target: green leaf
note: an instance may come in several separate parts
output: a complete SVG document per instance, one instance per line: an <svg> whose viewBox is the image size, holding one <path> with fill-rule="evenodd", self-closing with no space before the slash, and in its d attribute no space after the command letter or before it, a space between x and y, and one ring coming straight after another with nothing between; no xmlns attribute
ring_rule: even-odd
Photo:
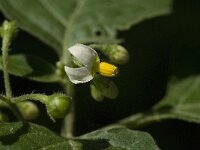
<svg viewBox="0 0 200 150"><path fill-rule="evenodd" d="M6 149L13 150L39 150L37 149L53 150L57 149L62 150L68 150L79 149L79 144L78 142L74 142L68 141L63 138L56 135L47 129L41 126L33 124L28 124L28 123L23 125L23 124L19 122L17 123L1 123L0 126L0 149L3 150L8 150Z"/></svg>
<svg viewBox="0 0 200 150"><path fill-rule="evenodd" d="M161 102L160 102L154 107L155 111L160 111L164 113L160 115L165 115L165 118L172 118L181 119L187 121L193 122L200 123L200 76L193 76L189 77L180 81L173 83L169 86L167 94Z"/></svg>
<svg viewBox="0 0 200 150"><path fill-rule="evenodd" d="M147 133L139 131L135 131L125 128L109 128L105 129L101 129L88 134L82 136L78 138L83 144L86 147L83 147L83 149L92 150L99 150L103 149L110 150L131 150L129 149L138 150L154 150L159 149L156 145L152 137ZM98 147L99 149L96 148Z"/></svg>
<svg viewBox="0 0 200 150"><path fill-rule="evenodd" d="M58 81L57 75L56 77L55 74L55 67L44 60L40 58L35 56L25 55L21 55L17 54L19 55L10 55L8 59L8 67L9 73L20 77L23 77L37 81L44 82L54 82ZM0 70L2 70L2 59L0 56Z"/></svg>
<svg viewBox="0 0 200 150"><path fill-rule="evenodd" d="M69 46L74 43L81 42L81 43L90 42L112 42L117 41L117 31L122 30L129 29L133 25L138 23L146 19L170 13L171 4L171 0L122 0L124 1L118 0L83 0L79 1L71 0L35 0L31 1L23 0L0 0L0 7L3 12L11 18L15 20L20 27L25 30L34 35L46 43L51 46L60 54L63 49Z"/></svg>
<svg viewBox="0 0 200 150"><path fill-rule="evenodd" d="M63 138L56 135L47 129L41 126L30 123L24 124L24 125L20 122L16 123L0 123L0 149L2 150L6 149L13 150L34 150L38 149L53 150L59 149L60 150L103 150L103 149L108 150L128 150L132 149L137 150L154 150L158 149L152 137L147 133L138 131L134 131L124 128L114 128L98 130L80 137L75 140L67 140Z"/></svg>

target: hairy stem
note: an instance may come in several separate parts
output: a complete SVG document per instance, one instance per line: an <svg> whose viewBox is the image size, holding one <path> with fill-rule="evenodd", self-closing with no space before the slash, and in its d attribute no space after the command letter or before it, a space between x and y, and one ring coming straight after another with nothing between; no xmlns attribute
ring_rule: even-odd
<svg viewBox="0 0 200 150"><path fill-rule="evenodd" d="M74 91L74 87L73 85L66 76L66 82L61 83L61 85L63 88L63 89L68 96L72 97L71 107L70 108L69 112L65 117L63 121L63 125L61 131L61 135L66 138L72 138L74 135L74 129L75 113L75 108ZM64 65L70 66L72 63L72 58L68 50L67 51L67 46L65 43L63 50L63 54L61 60Z"/></svg>
<svg viewBox="0 0 200 150"><path fill-rule="evenodd" d="M22 102L23 101L30 100L39 101L45 104L45 103L48 98L48 96L44 94L25 94L27 95L23 95L16 97L12 98L12 102L15 103Z"/></svg>
<svg viewBox="0 0 200 150"><path fill-rule="evenodd" d="M2 42L2 62L3 68L4 82L6 95L9 99L10 98L12 97L12 93L10 83L8 69L8 48L10 44L10 41L9 36L4 36Z"/></svg>
<svg viewBox="0 0 200 150"><path fill-rule="evenodd" d="M24 122L25 122L23 117L22 116L22 115L17 106L11 102L10 98L5 97L0 95L0 100L4 103L1 103L5 106L10 108L14 113L18 120L20 120Z"/></svg>
<svg viewBox="0 0 200 150"><path fill-rule="evenodd" d="M61 135L64 137L68 138L72 138L74 136L73 131L74 133L74 129L75 113L75 102L73 96L74 98L74 87L72 83L68 82L66 87L65 85L63 88L64 88L66 93L70 96L72 97L71 107L70 108L69 112L65 117L63 122L63 126L61 131Z"/></svg>
<svg viewBox="0 0 200 150"><path fill-rule="evenodd" d="M18 119L24 122L22 115L16 105L11 101L12 95L12 91L11 89L9 76L8 69L8 53L9 47L13 38L14 35L16 31L16 27L14 22L12 22L4 21L3 25L2 26L0 31L1 31L2 42L2 46L1 51L2 49L2 63L3 69L4 83L5 87L6 97L7 98L3 99L10 107L10 108L14 113Z"/></svg>

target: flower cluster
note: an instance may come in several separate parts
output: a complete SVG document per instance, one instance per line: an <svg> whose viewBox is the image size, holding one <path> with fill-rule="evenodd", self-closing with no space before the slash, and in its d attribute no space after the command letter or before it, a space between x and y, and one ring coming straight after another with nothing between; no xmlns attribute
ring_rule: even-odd
<svg viewBox="0 0 200 150"><path fill-rule="evenodd" d="M81 63L81 67L77 68L73 68L68 66L65 66L65 71L67 74L71 82L75 84L83 83L91 81L94 77L94 76L98 71L101 75L109 77L115 77L118 72L118 68L115 66L111 64L104 62L100 62L100 60L96 51L90 47L82 44L76 44L68 49L69 51L78 62Z"/></svg>
<svg viewBox="0 0 200 150"><path fill-rule="evenodd" d="M114 82L108 78L105 77L115 77L118 73L118 69L115 65L107 63L108 62L101 62L99 57L97 53L93 48L97 49L110 59L110 61L115 62L119 64L123 64L127 62L129 57L127 52L126 49L121 46L115 45L101 45L95 44L91 46L87 46L82 44L75 44L75 45L71 47L68 49L72 56L75 64L79 67L76 67L76 68L68 66L64 66L65 71L68 76L70 81L75 84L85 83L91 81L90 86L91 90L91 94L94 99L98 101L102 101L105 97L112 99L116 98L118 94L118 89Z"/></svg>

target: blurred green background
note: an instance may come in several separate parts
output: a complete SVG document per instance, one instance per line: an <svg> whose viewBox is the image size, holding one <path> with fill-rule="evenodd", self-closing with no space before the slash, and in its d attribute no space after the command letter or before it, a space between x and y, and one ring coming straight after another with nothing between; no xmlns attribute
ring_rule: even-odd
<svg viewBox="0 0 200 150"><path fill-rule="evenodd" d="M124 39L122 44L129 50L131 59L128 65L120 67L120 75L115 79L120 91L119 97L115 100L111 100L107 99L100 103L93 100L90 95L89 84L76 85L76 108L77 113L76 120L76 135L80 135L101 127L125 117L138 112L147 110L164 96L168 79L173 78L180 79L200 72L200 0L175 0L173 4L173 10L172 14L151 19L142 22L133 27L129 30L118 33L118 37ZM145 127L141 129L150 133L154 138L161 149L191 149L200 145L200 125L176 120L168 120ZM33 54L44 58L54 63L58 60L57 56L52 49L29 34L20 30L17 37L13 43L11 48L10 53L18 53ZM25 79L11 76L11 82L13 91L15 96L34 91L36 92L50 94L62 90L57 84L51 84L39 83ZM46 113L45 107L39 103L37 103L41 109L40 117L33 122L43 125L59 133L62 121L58 119L56 123L51 122ZM4 91L2 76L2 72L0 72L0 91ZM2 23L5 18L2 13L0 17Z"/></svg>

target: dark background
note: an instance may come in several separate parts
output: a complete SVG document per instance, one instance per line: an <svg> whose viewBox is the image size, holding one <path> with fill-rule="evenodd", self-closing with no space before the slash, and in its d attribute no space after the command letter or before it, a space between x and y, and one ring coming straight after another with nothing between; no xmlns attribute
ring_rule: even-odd
<svg viewBox="0 0 200 150"><path fill-rule="evenodd" d="M114 79L120 90L120 96L115 100L111 100L107 99L100 103L93 100L90 95L89 84L85 84L76 86L76 109L77 113L76 120L76 134L79 135L93 130L118 120L134 113L147 110L165 95L167 82L170 78L175 77L178 79L186 77L192 74L198 74L200 70L200 0L175 0L173 6L173 10L172 14L144 21L131 28L130 30L119 32L118 37L124 39L123 45L130 51L131 59L128 65L120 67L120 75ZM176 120L168 120L162 122L153 124L143 128L141 130L149 132L154 138L161 149L191 149L200 146L200 125ZM23 53L36 55L44 58L55 64L58 59L56 55L52 49L29 34L20 30L17 37L11 47L10 53ZM13 92L15 96L34 91L37 92L51 94L62 89L57 84L50 84L40 83L12 76L11 81ZM58 133L61 127L62 119L53 124L48 117L44 105L37 103L41 111L40 117L33 122L43 125ZM1 71L0 76L0 91L4 91L2 73ZM1 22L5 19L2 13L0 17ZM12 116L14 115L7 110L3 110ZM15 119L14 117L11 117L11 121Z"/></svg>

